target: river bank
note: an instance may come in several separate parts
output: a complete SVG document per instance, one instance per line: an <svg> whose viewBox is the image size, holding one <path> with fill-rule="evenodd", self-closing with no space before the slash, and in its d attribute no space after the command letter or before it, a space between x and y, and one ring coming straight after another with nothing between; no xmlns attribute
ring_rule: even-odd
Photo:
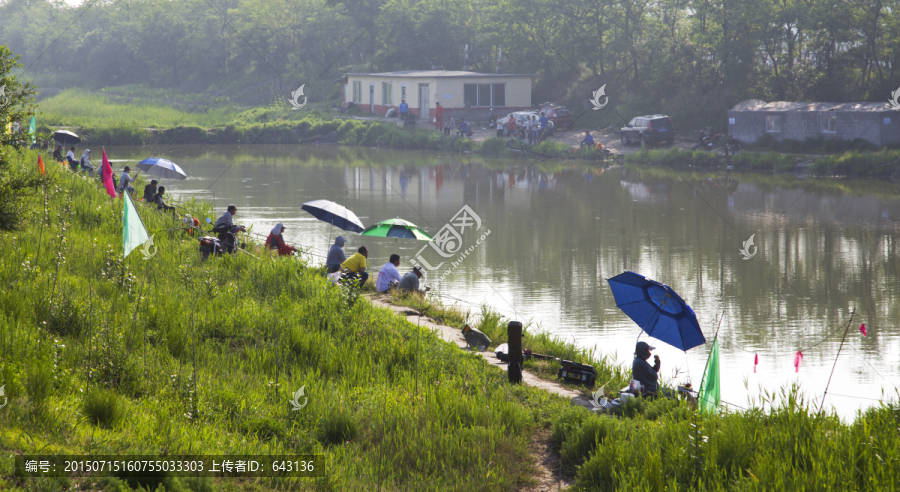
<svg viewBox="0 0 900 492"><path fill-rule="evenodd" d="M145 262L138 251L121 258L121 202L105 196L95 180L85 180L52 165L53 184L25 199L26 226L0 241L0 321L4 380L9 403L0 413L2 448L27 454L39 449L71 454L184 453L201 448L206 454L323 454L327 465L326 477L318 479L223 481L161 477L154 481L125 476L102 479L96 486L111 490L165 484L167 490L252 489L336 490L361 489L520 490L532 485L538 466L528 452L533 437L547 432L552 449L579 486L589 490L682 488L696 490L817 490L840 487L846 490L890 489L900 476L900 463L880 458L900 453L900 412L891 402L869 409L848 424L832 413L819 413L789 390L765 396L759 408L703 416L688 405L672 401L636 402L627 406L621 419L595 415L537 388L509 385L500 371L396 315L327 286L318 267L288 258L237 256L201 262L196 254L196 238L172 229L169 217L140 208L158 250ZM195 217L212 216L210 205L196 200L180 204ZM16 172L35 173L36 154L28 152ZM309 402L298 412L289 403L299 387ZM31 486L4 469L3 475L25 489ZM478 327L503 326L502 318L487 322L482 315Z"/></svg>

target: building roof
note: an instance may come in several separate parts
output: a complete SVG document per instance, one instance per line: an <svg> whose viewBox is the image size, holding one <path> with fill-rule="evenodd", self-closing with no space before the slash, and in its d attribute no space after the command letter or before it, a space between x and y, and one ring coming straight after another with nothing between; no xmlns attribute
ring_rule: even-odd
<svg viewBox="0 0 900 492"><path fill-rule="evenodd" d="M801 112L823 112L827 111L844 112L871 112L898 111L892 106L887 102L879 103L868 103L864 102L842 103L804 102L796 102L778 101L766 103L765 101L754 99L749 99L739 103L732 108L732 111L749 111L782 112L792 111Z"/></svg>
<svg viewBox="0 0 900 492"><path fill-rule="evenodd" d="M429 70L405 70L401 71L374 73L348 73L344 76L366 76L381 77L404 78L446 78L465 77L469 78L474 77L533 77L533 74L509 74L481 73L465 71Z"/></svg>

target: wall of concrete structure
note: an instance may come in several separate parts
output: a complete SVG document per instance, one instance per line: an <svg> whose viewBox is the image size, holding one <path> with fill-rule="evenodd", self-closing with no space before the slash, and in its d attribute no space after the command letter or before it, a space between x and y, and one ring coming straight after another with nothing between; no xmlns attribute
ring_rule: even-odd
<svg viewBox="0 0 900 492"><path fill-rule="evenodd" d="M728 133L741 142L752 143L762 136L768 134L776 141L789 140L803 141L809 138L833 138L849 141L859 137L877 146L892 144L900 144L900 111L876 112L872 111L842 112L789 111L785 112L749 111L728 111ZM837 117L836 133L826 133L821 131L819 115L833 115ZM776 116L781 118L781 132L766 132L766 116Z"/></svg>

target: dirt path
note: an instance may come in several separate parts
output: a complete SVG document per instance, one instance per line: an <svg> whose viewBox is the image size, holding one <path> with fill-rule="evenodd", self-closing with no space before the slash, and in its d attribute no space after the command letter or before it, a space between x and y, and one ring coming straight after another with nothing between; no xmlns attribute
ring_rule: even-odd
<svg viewBox="0 0 900 492"><path fill-rule="evenodd" d="M570 488L575 482L574 476L566 476L561 473L560 454L551 446L551 429L538 429L533 433L529 448L535 473L533 477L536 483L520 490L527 492L550 492ZM376 295L365 296L374 306L390 310L399 316L406 317L417 324L427 327L443 339L456 345L461 349L465 349L467 345L460 329L437 323L413 308L391 304L381 299ZM572 403L593 411L592 400L578 392L551 381L541 379L527 371L523 371L523 383L542 389L569 399ZM495 366L505 372L507 365L488 352L479 353L488 364Z"/></svg>
<svg viewBox="0 0 900 492"><path fill-rule="evenodd" d="M397 315L409 317L410 321L429 328L444 340L455 344L461 349L465 349L467 345L460 329L436 323L434 320L409 307L394 305L372 295L366 297L373 305L393 311ZM523 370L523 382L530 386L536 387L569 399L575 404L591 410L593 406L591 400L577 391L554 382L542 379L531 373ZM506 364L498 359L489 352L479 353L487 363L501 370L506 372Z"/></svg>

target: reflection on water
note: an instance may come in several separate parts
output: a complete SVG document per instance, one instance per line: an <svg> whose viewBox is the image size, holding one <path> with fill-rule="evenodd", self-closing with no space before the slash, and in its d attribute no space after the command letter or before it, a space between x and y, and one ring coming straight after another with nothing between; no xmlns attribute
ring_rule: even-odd
<svg viewBox="0 0 900 492"><path fill-rule="evenodd" d="M428 277L442 293L460 299L467 310L487 302L509 317L534 322L534 326L629 363L639 329L616 307L606 280L628 269L668 284L692 305L709 340L719 327L724 400L742 406L759 391L797 383L810 397L821 397L851 312L855 310L849 337L840 356L826 403L848 417L900 383L900 266L896 236L900 206L895 185L871 181L809 180L780 176L678 172L664 169L600 169L564 163L503 162L427 154L366 151L363 159L350 148L255 146L245 154L242 148L181 146L166 149L166 156L178 162L191 177L188 181L163 183L177 197L197 197L213 201L219 214L231 202L241 208L238 219L265 233L278 221L287 224L286 237L323 256L336 232L300 210L301 203L315 199L331 199L355 211L366 225L400 216L435 234L466 204L482 221L481 231L460 236L462 251L471 250L461 262L426 246L420 257L430 265L444 264ZM697 347L686 354L657 343L665 377L699 383L709 347ZM345 233L348 252L363 244L369 248L371 267L378 267L396 250L406 266L427 242L371 238ZM757 255L745 261L739 250L753 234ZM805 355L798 374L792 362L798 349ZM135 152L134 158L147 157L124 147L116 157ZM865 338L856 330L862 322L869 328ZM479 245L474 242L487 230L492 231ZM760 364L754 373L754 355Z"/></svg>

